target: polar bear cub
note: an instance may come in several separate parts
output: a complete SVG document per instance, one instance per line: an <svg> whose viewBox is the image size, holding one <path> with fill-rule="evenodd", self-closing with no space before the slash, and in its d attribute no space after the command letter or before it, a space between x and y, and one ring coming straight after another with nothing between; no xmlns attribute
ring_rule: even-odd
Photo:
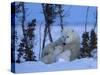
<svg viewBox="0 0 100 75"><path fill-rule="evenodd" d="M62 46L59 46L55 47L55 48L53 52L50 52L42 58L42 61L47 64L48 64L58 61L56 60L59 54L61 54L62 51L63 53L63 47ZM49 48L49 50L50 50L50 49Z"/></svg>
<svg viewBox="0 0 100 75"><path fill-rule="evenodd" d="M66 62L64 61L69 62L70 61L71 51L69 50L67 50L63 52L58 55L56 59L57 62Z"/></svg>

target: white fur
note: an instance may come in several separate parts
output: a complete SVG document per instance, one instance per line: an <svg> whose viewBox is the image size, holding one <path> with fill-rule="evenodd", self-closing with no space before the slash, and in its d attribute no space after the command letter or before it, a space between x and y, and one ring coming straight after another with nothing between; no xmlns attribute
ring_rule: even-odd
<svg viewBox="0 0 100 75"><path fill-rule="evenodd" d="M65 61L69 62L70 61L71 51L69 50L67 50L61 53L57 56L56 61L61 62L65 62Z"/></svg>
<svg viewBox="0 0 100 75"><path fill-rule="evenodd" d="M52 43L51 43L46 46L45 47L42 53L42 56L41 61L42 61L47 64L53 63L56 62L57 57L59 57L60 59L60 57L67 61L70 60L71 61L75 59L79 56L80 50L80 39L78 33L73 30L74 29L68 28L64 28L66 29L63 29L61 36L61 37ZM62 44L65 43L65 45Z"/></svg>

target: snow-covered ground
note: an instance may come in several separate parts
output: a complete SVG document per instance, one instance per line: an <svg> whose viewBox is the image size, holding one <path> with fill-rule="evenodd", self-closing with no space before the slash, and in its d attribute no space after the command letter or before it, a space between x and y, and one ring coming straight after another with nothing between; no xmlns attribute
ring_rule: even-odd
<svg viewBox="0 0 100 75"><path fill-rule="evenodd" d="M31 72L36 72L53 71L68 70L73 70L88 69L93 69L97 68L97 59L96 61L97 56L95 55L98 55L93 53L98 53L94 50L95 51L91 53L94 55L94 58L87 58L77 59L71 62L67 61L67 62L62 59L59 59L59 61L55 63L51 64L48 65L41 62L42 61L32 62L26 62L19 64L16 63L15 65L15 69L16 73ZM40 47L40 32L41 34L41 39L43 39L43 34L44 36L43 31L44 33L43 29L44 31L44 26L41 26L41 32L40 30L40 26L37 26L36 29L36 35L35 46L34 48L35 54L37 58L38 59L39 59ZM60 37L61 33L61 31L60 26L53 26L52 29L52 36L54 40L55 40ZM64 27L69 27L73 29L79 33L80 39L82 35L82 34L84 31L84 25L82 26L83 25L79 26L72 26L68 25L70 26L66 26ZM21 35L23 34L19 31L21 31L21 27L19 26L18 25L17 30L19 38L23 37ZM88 29L89 32L92 28L92 26L89 26ZM48 38L47 36L46 43L46 44L49 43ZM41 44L42 46L42 42L41 40ZM55 36L56 34L56 38Z"/></svg>
<svg viewBox="0 0 100 75"><path fill-rule="evenodd" d="M33 72L44 72L48 71L46 72L51 71L58 71L71 70L75 70L90 69L96 69L97 68L97 64L96 60L95 60L92 58L84 58L80 59L77 59L71 62L60 61L56 63L50 64L48 65L41 62L40 61L36 62L27 62L19 64L17 64L15 65L16 69L15 67L16 73L20 73Z"/></svg>

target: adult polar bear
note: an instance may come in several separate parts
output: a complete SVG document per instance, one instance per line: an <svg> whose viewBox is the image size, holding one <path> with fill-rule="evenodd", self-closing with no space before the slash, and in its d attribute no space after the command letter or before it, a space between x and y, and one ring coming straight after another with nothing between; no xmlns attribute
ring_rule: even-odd
<svg viewBox="0 0 100 75"><path fill-rule="evenodd" d="M43 50L42 54L41 61L47 64L50 64L56 62L56 58L60 56L64 58L66 61L66 58L69 56L65 54L69 54L65 52L69 51L68 52L70 53L69 57L70 56L69 60L71 61L75 59L79 56L80 50L80 38L77 32L76 33L73 29L69 28L64 28L62 32L61 37L52 43L49 44L45 46L45 48Z"/></svg>

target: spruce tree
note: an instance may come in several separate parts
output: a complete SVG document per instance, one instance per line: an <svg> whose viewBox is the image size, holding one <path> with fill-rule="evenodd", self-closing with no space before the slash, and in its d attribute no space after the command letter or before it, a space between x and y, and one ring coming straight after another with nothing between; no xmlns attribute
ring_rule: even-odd
<svg viewBox="0 0 100 75"><path fill-rule="evenodd" d="M91 51L96 48L97 48L97 36L94 30L95 29L92 29L90 35L90 47Z"/></svg>
<svg viewBox="0 0 100 75"><path fill-rule="evenodd" d="M35 34L34 33L36 24L36 20L34 20L36 19L32 20L31 24L30 22L29 24L26 30L25 29L26 37L27 38L23 38L21 41L20 46L19 44L19 49L17 50L18 52L18 57L16 62L19 63L21 63L21 58L25 59L25 61L36 61L36 57L34 52L33 51L34 46Z"/></svg>
<svg viewBox="0 0 100 75"><path fill-rule="evenodd" d="M22 38L20 43L19 46L18 51L17 49L18 53L18 57L16 61L17 63L21 63L21 58L23 58L27 61L36 61L35 57L36 58L36 56L34 54L33 50L34 46L33 48L33 42L32 42L34 37L35 37L34 33L36 22L35 18L34 20L32 20L31 24L30 22L27 28L25 28L26 12L25 6L24 2L18 2L18 5L16 7L16 11L17 13L21 13L23 15L20 15L21 22L20 20L22 28L23 38Z"/></svg>
<svg viewBox="0 0 100 75"><path fill-rule="evenodd" d="M89 33L88 32L84 32L82 36L82 46L81 50L82 48L81 52L82 50L81 57L90 57L91 55L90 56L91 53L89 45Z"/></svg>
<svg viewBox="0 0 100 75"><path fill-rule="evenodd" d="M86 16L85 27L85 31L82 36L82 44L81 53L81 57L90 57L91 55L91 53L89 43L89 32L87 32L88 19L88 17L89 7L87 7L86 12Z"/></svg>
<svg viewBox="0 0 100 75"><path fill-rule="evenodd" d="M35 32L36 23L36 19L31 20L33 21L28 25L27 31L26 29L27 34L28 46L27 48L26 46L27 50L25 50L25 57L26 61L36 61L36 57L34 52L33 51L34 45L35 35L34 30Z"/></svg>

